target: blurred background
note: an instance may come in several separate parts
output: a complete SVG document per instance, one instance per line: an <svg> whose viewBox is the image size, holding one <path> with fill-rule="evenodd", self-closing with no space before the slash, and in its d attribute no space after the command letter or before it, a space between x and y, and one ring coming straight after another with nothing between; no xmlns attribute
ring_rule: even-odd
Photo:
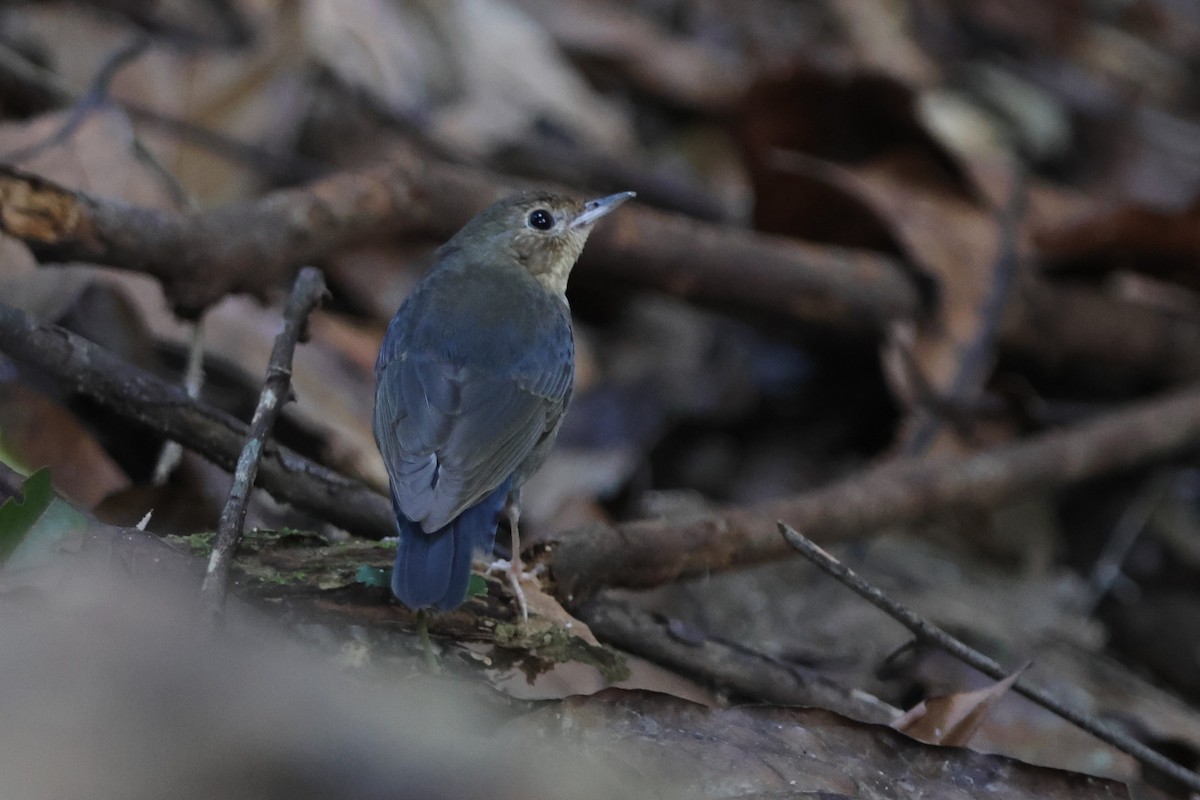
<svg viewBox="0 0 1200 800"><path fill-rule="evenodd" d="M414 179L395 223L319 258L332 296L310 321L311 340L297 350L294 394L274 435L296 451L384 491L387 481L370 432L374 359L386 324L448 234L507 189L551 184L587 197L633 189L639 196L589 246L570 284L578 357L575 399L550 462L526 488L522 535L543 543L584 526L673 519L785 499L889 461L965 457L1094 420L1196 381L1200 364L1200 7L1184 0L209 0L77 0L0 6L0 162L90 195L163 212L195 215L392 159L399 153L461 182ZM1034 679L1187 763L1200 763L1200 470L1195 431L1178 431L1178 441L1135 467L1098 465L1085 480L1026 487L1003 502L863 532L838 553L898 598L1012 666L1032 659ZM733 642L793 671L865 691L895 709L985 685L983 677L934 653L907 649L904 630L804 563L787 560L604 597L664 622L682 640ZM0 354L0 460L23 475L48 465L55 491L75 509L108 525L132 526L152 511L148 530L180 553L204 555L230 484L228 474L190 452L164 470L162 440L56 380ZM290 279L259 297L227 295L193 321L179 318L156 280L129 268L39 262L25 241L0 237L0 298L178 384L198 337L204 350L201 399L246 420L252 413ZM390 550L256 491L238 581L242 599L321 663L356 652L341 668L412 678L424 669L407 617L394 615L374 569L390 565ZM504 649L475 623L476 642L443 644L443 658L462 680L500 689L501 718L618 682L712 706L769 701L638 644L636 633L601 640L631 655L631 671L533 654L525 642ZM1142 777L1132 762L1018 698L1003 697L970 744L1043 765L1134 781ZM768 774L731 755L723 771L745 782L706 781L707 796L756 796L812 768L795 764ZM58 592L66 579L58 572L1 583L0 605ZM609 734L616 708L643 721L666 711L641 699L575 711ZM1010 776L1001 796L1076 797L1074 784L1031 787ZM866 779L840 786L832 774L820 790L869 797ZM690 750L680 776L714 756Z"/></svg>

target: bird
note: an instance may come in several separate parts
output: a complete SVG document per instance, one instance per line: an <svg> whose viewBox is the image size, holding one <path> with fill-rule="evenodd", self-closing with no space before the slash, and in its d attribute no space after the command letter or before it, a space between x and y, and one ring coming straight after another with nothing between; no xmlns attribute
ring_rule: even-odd
<svg viewBox="0 0 1200 800"><path fill-rule="evenodd" d="M523 592L518 528L521 486L539 469L553 445L574 388L574 338L566 291L569 275L595 223L635 195L628 191L586 201L555 192L530 190L504 197L477 215L436 251L432 267L400 306L385 332L376 364L377 387L373 431L388 474L399 539L391 584L394 596L410 609L448 611L465 602L475 552L491 552L502 512L508 515L512 537L511 560L492 565L507 571L523 620L529 617Z"/></svg>

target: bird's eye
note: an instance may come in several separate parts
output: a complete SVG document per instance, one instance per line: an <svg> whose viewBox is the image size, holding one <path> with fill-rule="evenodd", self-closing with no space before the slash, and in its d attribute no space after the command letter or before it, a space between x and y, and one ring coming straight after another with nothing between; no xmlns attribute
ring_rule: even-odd
<svg viewBox="0 0 1200 800"><path fill-rule="evenodd" d="M528 223L533 228L544 231L552 228L554 224L553 216L546 209L536 209L529 214Z"/></svg>

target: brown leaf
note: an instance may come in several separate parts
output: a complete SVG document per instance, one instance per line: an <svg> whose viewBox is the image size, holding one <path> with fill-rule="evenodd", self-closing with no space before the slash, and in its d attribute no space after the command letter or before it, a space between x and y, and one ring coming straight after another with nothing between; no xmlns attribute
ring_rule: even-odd
<svg viewBox="0 0 1200 800"><path fill-rule="evenodd" d="M296 350L293 385L296 402L287 404L286 412L301 421L306 428L320 437L330 463L381 487L386 486L386 474L369 425L374 401L374 361L378 346L375 332L359 329L334 314L318 311L309 320L311 340ZM204 322L205 356L225 359L244 370L248 390L256 397L280 324L278 308L267 308L244 296L228 296L207 312ZM134 295L156 339L187 344L191 331L177 319L166 313L153 291Z"/></svg>
<svg viewBox="0 0 1200 800"><path fill-rule="evenodd" d="M912 325L893 331L885 352L893 391L915 414L907 420L901 439L912 452L924 452L939 435L939 422L923 407L934 403L968 407L977 398L991 372L994 341L998 335L1003 309L1014 285L1019 245L1017 228L937 181L928 180L928 165L901 155L845 168L781 152L777 160L781 167L802 170L813 180L853 200L875 217L908 260L935 282L937 303L934 313Z"/></svg>
<svg viewBox="0 0 1200 800"><path fill-rule="evenodd" d="M755 222L765 230L901 254L932 287L932 313L893 337L885 356L894 393L911 411L900 438L907 453L922 453L935 443L956 444L930 406L969 407L978 397L991 372L994 344L1006 302L1012 291L1023 238L1015 221L993 210L987 198L996 194L997 170L980 168L944 147L916 111L916 96L906 87L877 75L800 70L788 78L763 80L750 95L744 132L758 195ZM1015 176L1006 172L1004 197L1012 196ZM988 177L986 186L976 185L976 175Z"/></svg>
<svg viewBox="0 0 1200 800"><path fill-rule="evenodd" d="M20 151L28 154L11 165L25 172L33 173L72 189L78 189L148 207L169 209L175 207L158 174L135 156L133 129L127 116L117 108L102 108L90 112L80 126L61 142L54 141L72 114L69 110L47 114L25 122L0 125L0 153L9 154ZM55 192L46 187L38 187L41 194L27 199L34 202L55 203Z"/></svg>
<svg viewBox="0 0 1200 800"><path fill-rule="evenodd" d="M910 83L925 85L933 83L938 77L938 67L912 34L913 19L921 14L913 5L897 0L883 0L868 5L854 0L833 0L828 4L830 12L845 30L850 46L858 62Z"/></svg>
<svg viewBox="0 0 1200 800"><path fill-rule="evenodd" d="M529 580L522 587L528 607L531 626L539 620L564 630L571 636L579 638L591 646L600 647L600 643L587 625L570 614L557 599L542 590L541 585ZM536 638L537 634L536 628L530 628L530 634Z"/></svg>
<svg viewBox="0 0 1200 800"><path fill-rule="evenodd" d="M611 688L647 691L664 694L709 707L717 706L718 702L711 692L684 677L642 659L627 655L623 657L629 669L629 677L615 683L607 679L595 665L577 661L560 662L531 679L522 671L517 669L489 673L489 679L496 688L508 695L522 700L538 700L561 699L579 695L589 695ZM480 654L477 658L491 658L485 654L493 649L482 645L474 645L468 648Z"/></svg>
<svg viewBox="0 0 1200 800"><path fill-rule="evenodd" d="M1200 201L1181 211L1164 211L1137 205L1129 205L1110 211L1098 212L1078 221L1051 228L1043 226L1036 236L1037 243L1048 258L1055 262L1058 270L1097 275L1126 268L1200 293L1200 270L1195 269L1200 257Z"/></svg>
<svg viewBox="0 0 1200 800"><path fill-rule="evenodd" d="M850 167L892 154L906 154L908 160L930 165L944 183L969 197L975 195L969 176L952 153L927 130L917 111L915 93L905 85L879 73L800 66L788 73L764 77L751 88L739 115L739 133L755 191L754 223L759 230L838 244L895 251L894 239L875 214L851 194L832 190L813 196L823 182L808 174L780 169L775 155L780 149L803 154L816 160ZM844 215L855 210L853 220Z"/></svg>
<svg viewBox="0 0 1200 800"><path fill-rule="evenodd" d="M269 147L275 142L291 141L304 93L294 86L294 73L303 51L296 47L292 3L254 2L254 15L255 46L235 49L213 48L155 47L119 70L112 82L110 95L119 102L135 104L171 118ZM128 45L131 30L120 14L98 14L86 4L32 4L22 10L23 24L69 87L81 95L114 52ZM243 196L261 180L261 167L207 148L188 146L178 135L148 125L139 130L139 137L193 197L204 204L217 204ZM118 197L120 193L96 189L101 194ZM120 169L120 162L110 162L114 172Z"/></svg>
<svg viewBox="0 0 1200 800"><path fill-rule="evenodd" d="M922 701L893 723L892 727L924 742L946 746L964 747L985 719L992 705L1007 692L1029 665L1025 665L1002 680L980 689L931 698Z"/></svg>
<svg viewBox="0 0 1200 800"><path fill-rule="evenodd" d="M452 92L453 65L444 49L439 47L433 21L412 4L382 0L307 0L300 4L307 47L319 61L349 87L369 93L384 106L403 116L418 114L439 96Z"/></svg>
<svg viewBox="0 0 1200 800"><path fill-rule="evenodd" d="M565 3L554 0L525 0L521 5L551 31L562 47L575 56L614 65L640 90L682 106L691 106L712 112L726 109L739 98L747 79L747 65L733 54L718 50L709 44L673 35L642 15L632 14L626 8L593 3Z"/></svg>
<svg viewBox="0 0 1200 800"><path fill-rule="evenodd" d="M483 154L526 134L540 121L548 121L567 130L580 141L604 152L619 152L632 146L631 126L618 109L590 87L564 57L538 21L503 0L471 0L455 3L385 3L378 0L307 0L306 32L311 46L325 64L349 84L369 93L380 103L405 116L426 115L434 137L461 151Z"/></svg>
<svg viewBox="0 0 1200 800"><path fill-rule="evenodd" d="M0 382L0 444L7 460L11 459L21 466L31 470L49 465L54 488L74 505L90 510L107 496L130 486L129 479L78 419L58 402L35 390L18 384Z"/></svg>
<svg viewBox="0 0 1200 800"><path fill-rule="evenodd" d="M909 259L936 282L938 303L932 316L917 324L907 355L920 375L924 392L935 395L913 397L920 406L936 399L967 408L978 399L990 375L1003 312L1014 289L1022 242L1015 221L1003 218L1007 211L993 212L960 196L911 180L908 167L902 161L878 162L853 170L850 182L890 227ZM930 448L939 436L937 418L922 409L908 420L901 438L909 452L920 453Z"/></svg>

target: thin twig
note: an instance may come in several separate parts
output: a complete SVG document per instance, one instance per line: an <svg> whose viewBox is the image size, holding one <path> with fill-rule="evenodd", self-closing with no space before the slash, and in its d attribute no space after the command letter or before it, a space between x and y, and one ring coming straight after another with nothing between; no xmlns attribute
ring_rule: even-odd
<svg viewBox="0 0 1200 800"><path fill-rule="evenodd" d="M1148 524L1155 511L1171 489L1174 478L1174 472L1160 470L1151 476L1121 514L1100 556L1093 567L1089 581L1090 596L1086 606L1088 616L1092 615L1102 600L1122 576L1122 565L1136 541Z"/></svg>
<svg viewBox="0 0 1200 800"><path fill-rule="evenodd" d="M106 408L161 435L176 440L224 469L233 470L249 429L247 425L223 411L188 397L184 389L131 365L98 346L57 326L37 324L26 312L0 303L0 350L62 382L69 390L88 396ZM344 476L272 441L265 447L257 482L276 498L310 512L355 534L376 538L395 534L395 517L388 498L358 481Z"/></svg>
<svg viewBox="0 0 1200 800"><path fill-rule="evenodd" d="M1012 299L1020 264L1020 227L1027 204L1027 190L1024 173L1015 161L1012 166L1011 187L1004 207L996 212L997 252L988 270L990 284L976 315L979 323L959 355L954 374L948 386L935 393L941 402L950 401L957 405L978 401L996 358L1006 308ZM935 404L918 402L918 408L901 447L902 453L912 458L928 451L938 436L946 420L940 417Z"/></svg>
<svg viewBox="0 0 1200 800"><path fill-rule="evenodd" d="M131 63L147 51L151 41L145 34L139 34L109 55L102 64L86 93L73 104L65 120L54 133L38 142L0 156L0 160L15 164L25 161L51 148L65 143L70 140L94 111L107 105L109 86L120 70Z"/></svg>
<svg viewBox="0 0 1200 800"><path fill-rule="evenodd" d="M294 183L315 178L321 171L321 165L309 159L258 146L162 113L152 108L130 101L115 101L135 123L152 127L183 142L255 171L275 183ZM31 96L40 108L71 107L80 102L58 75L30 61L17 51L0 43L0 81L13 83L23 92ZM169 180L165 184L181 207L196 210ZM134 146L139 157L145 161L149 151L136 138ZM162 172L161 166L151 158L148 162L153 169Z"/></svg>
<svg viewBox="0 0 1200 800"><path fill-rule="evenodd" d="M866 581L803 535L783 522L778 522L778 530L789 544L818 567L908 628L920 641L935 645L972 667L997 680L1006 679L1011 672L987 656L975 650L887 596L882 590ZM1094 718L1063 703L1047 692L1020 679L1013 685L1015 691L1101 740L1126 753L1143 764L1157 769L1196 791L1200 791L1200 775L1174 762L1142 743Z"/></svg>
<svg viewBox="0 0 1200 800"><path fill-rule="evenodd" d="M309 315L327 293L321 271L312 267L305 267L300 271L284 315L284 327L275 340L267 369L267 375L251 424L249 433L233 474L233 483L226 503L220 516L217 539L212 551L202 589L214 613L219 613L223 607L233 555L241 540L250 494L267 441L282 405L290 397L293 356L296 346L303 337Z"/></svg>
<svg viewBox="0 0 1200 800"><path fill-rule="evenodd" d="M0 79L16 83L22 90L35 96L39 102L52 107L69 107L67 118L51 136L6 155L0 155L0 159L13 163L24 161L51 147L66 143L78 130L93 111L100 107L114 105L108 93L109 85L120 68L142 53L149 39L141 35L110 56L85 95L76 98L55 74L25 59L20 53L0 43ZM178 179L135 135L132 142L133 153L159 180L177 207L192 212L200 210ZM137 118L133 106L123 109L131 116Z"/></svg>
<svg viewBox="0 0 1200 800"><path fill-rule="evenodd" d="M197 400L203 387L204 377L203 363L204 347L204 318L202 317L191 324L191 334L184 377L184 387L190 399ZM170 476L181 461L183 449L180 443L172 439L164 443L152 475L152 485L157 486L165 485Z"/></svg>

